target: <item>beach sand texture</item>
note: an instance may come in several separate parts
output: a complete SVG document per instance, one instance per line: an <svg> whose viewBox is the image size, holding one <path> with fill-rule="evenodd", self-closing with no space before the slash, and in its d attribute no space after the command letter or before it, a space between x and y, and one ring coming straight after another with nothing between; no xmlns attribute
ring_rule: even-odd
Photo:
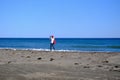
<svg viewBox="0 0 120 80"><path fill-rule="evenodd" d="M0 80L120 80L120 53L118 52L61 52L51 51L53 52L47 51L43 51L25 50L18 50L4 49L0 49Z"/></svg>

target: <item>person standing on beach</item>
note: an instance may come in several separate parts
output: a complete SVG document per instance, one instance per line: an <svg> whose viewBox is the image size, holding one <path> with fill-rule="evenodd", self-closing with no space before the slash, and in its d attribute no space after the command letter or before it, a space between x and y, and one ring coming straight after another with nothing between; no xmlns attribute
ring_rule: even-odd
<svg viewBox="0 0 120 80"><path fill-rule="evenodd" d="M51 36L50 37L50 50L51 52L53 48L55 50L54 44L55 46L56 42L56 41L53 35Z"/></svg>

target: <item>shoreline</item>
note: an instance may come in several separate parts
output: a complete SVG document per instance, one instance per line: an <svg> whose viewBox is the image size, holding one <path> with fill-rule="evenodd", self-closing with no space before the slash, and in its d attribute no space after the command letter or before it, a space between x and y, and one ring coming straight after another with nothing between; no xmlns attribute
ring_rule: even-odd
<svg viewBox="0 0 120 80"><path fill-rule="evenodd" d="M120 80L120 52L66 52L48 51L43 51L25 50L18 50L4 49L0 49L0 80Z"/></svg>
<svg viewBox="0 0 120 80"><path fill-rule="evenodd" d="M66 50L60 49L62 50L51 50L54 52L68 52L73 53L71 52L76 53L81 53L81 52L85 53L89 53L93 52L94 54L94 52L99 53L114 53L112 52L117 53L119 53L119 51L86 51L72 50ZM40 51L51 52L50 49L43 49L31 48L32 49L28 48L0 48L0 50L15 50L13 51L19 50L23 50L28 51L26 50L35 51Z"/></svg>

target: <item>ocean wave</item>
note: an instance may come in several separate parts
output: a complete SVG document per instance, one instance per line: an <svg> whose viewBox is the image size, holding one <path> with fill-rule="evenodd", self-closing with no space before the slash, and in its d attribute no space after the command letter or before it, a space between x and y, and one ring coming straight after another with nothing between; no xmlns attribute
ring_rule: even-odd
<svg viewBox="0 0 120 80"><path fill-rule="evenodd" d="M51 51L50 49L46 49L38 48L40 49L34 48L0 48L1 49L16 50L27 50L40 51ZM79 52L81 51L73 50L67 50L62 49L58 50L52 50L52 51L61 52Z"/></svg>
<svg viewBox="0 0 120 80"><path fill-rule="evenodd" d="M106 47L111 48L120 49L120 46L108 46Z"/></svg>
<svg viewBox="0 0 120 80"><path fill-rule="evenodd" d="M97 49L93 50L88 49L84 50L70 50L64 49L60 49L58 50L53 50L51 51L58 52L120 52L120 51L117 51L115 50L116 51L112 50L114 51L108 50L95 50ZM40 51L50 51L50 49L46 49L38 48L0 48L1 49L13 50L17 51L15 50L27 50ZM114 47L113 45L112 47ZM109 45L109 47L110 47L110 46Z"/></svg>
<svg viewBox="0 0 120 80"><path fill-rule="evenodd" d="M81 51L73 50L67 50L62 49L58 50L51 50L53 51L60 52L79 52ZM27 49L25 50L29 50L42 51L51 51L50 49L43 49L39 48L41 49Z"/></svg>

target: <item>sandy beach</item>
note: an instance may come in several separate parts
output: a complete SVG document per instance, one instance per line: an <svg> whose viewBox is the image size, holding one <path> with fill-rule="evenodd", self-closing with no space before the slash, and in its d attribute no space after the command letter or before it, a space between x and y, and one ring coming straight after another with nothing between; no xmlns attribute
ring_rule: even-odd
<svg viewBox="0 0 120 80"><path fill-rule="evenodd" d="M0 49L0 80L120 80L120 53L116 52L63 52L51 51L53 52L47 51L42 51L24 50L18 50L4 49Z"/></svg>

